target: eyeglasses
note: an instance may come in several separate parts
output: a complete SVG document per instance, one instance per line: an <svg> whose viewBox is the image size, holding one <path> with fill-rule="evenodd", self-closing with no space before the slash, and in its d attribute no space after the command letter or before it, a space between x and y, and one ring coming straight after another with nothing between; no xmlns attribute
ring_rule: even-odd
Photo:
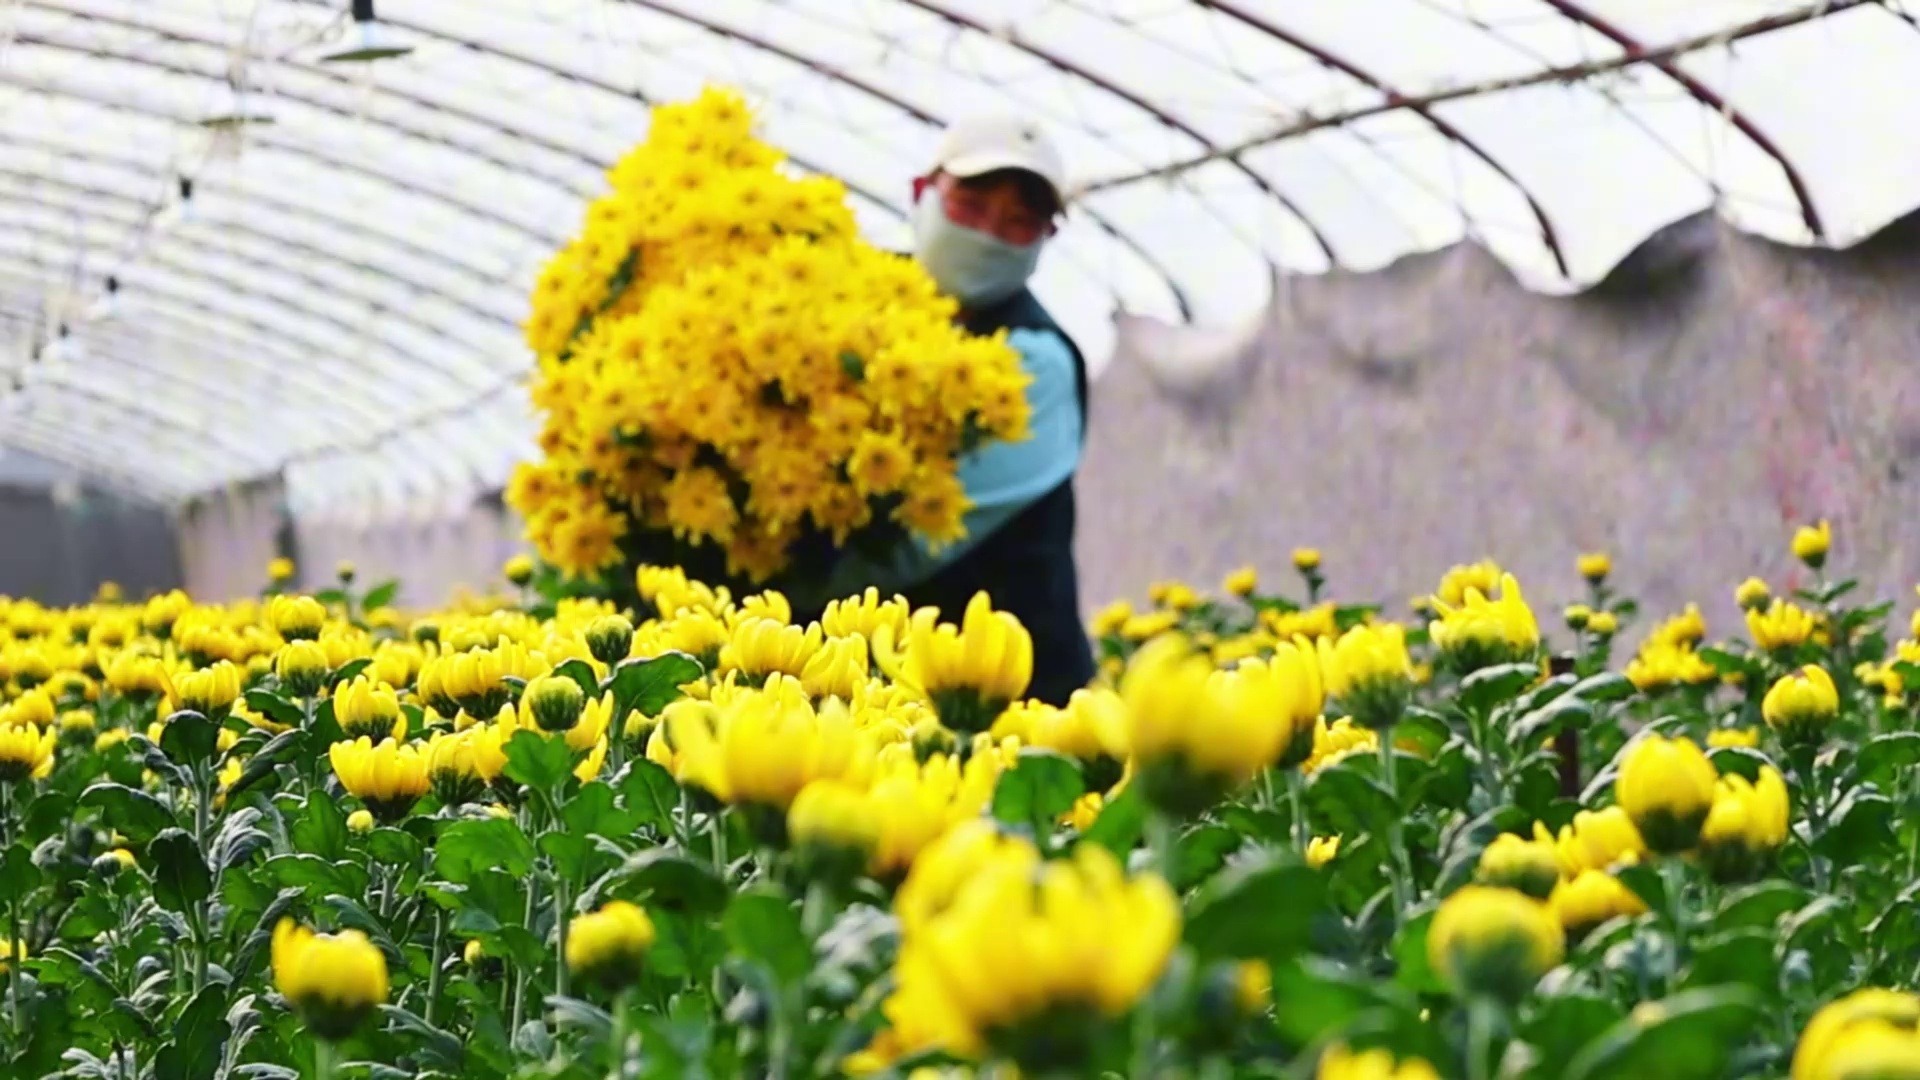
<svg viewBox="0 0 1920 1080"><path fill-rule="evenodd" d="M1043 239L1052 232L1052 220L1034 212L1011 188L995 188L984 191L959 184L951 184L941 193L946 216L957 225L989 234L1008 244L1024 247Z"/></svg>

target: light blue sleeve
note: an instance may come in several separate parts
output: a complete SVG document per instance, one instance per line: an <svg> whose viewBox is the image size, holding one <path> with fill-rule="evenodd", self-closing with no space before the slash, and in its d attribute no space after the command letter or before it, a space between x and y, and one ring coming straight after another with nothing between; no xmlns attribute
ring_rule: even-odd
<svg viewBox="0 0 1920 1080"><path fill-rule="evenodd" d="M1009 343L1018 350L1029 376L1030 439L990 444L960 459L957 473L973 505L963 519L967 536L935 552L917 537L898 546L887 560L877 562L853 556L842 559L831 580L832 595L848 595L873 584L884 592L904 590L927 580L963 556L1073 474L1081 457L1082 423L1074 361L1067 343L1054 332L1017 329L1009 333Z"/></svg>

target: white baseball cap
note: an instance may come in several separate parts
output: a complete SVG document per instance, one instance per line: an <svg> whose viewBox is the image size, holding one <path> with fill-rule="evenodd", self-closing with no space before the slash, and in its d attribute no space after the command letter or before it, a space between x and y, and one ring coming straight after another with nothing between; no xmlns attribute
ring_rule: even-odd
<svg viewBox="0 0 1920 1080"><path fill-rule="evenodd" d="M1062 210L1067 206L1068 192L1064 160L1058 149L1036 123L1018 116L1002 114L970 117L955 121L943 135L934 164L934 168L965 180L1004 169L1017 169L1035 174L1048 184Z"/></svg>

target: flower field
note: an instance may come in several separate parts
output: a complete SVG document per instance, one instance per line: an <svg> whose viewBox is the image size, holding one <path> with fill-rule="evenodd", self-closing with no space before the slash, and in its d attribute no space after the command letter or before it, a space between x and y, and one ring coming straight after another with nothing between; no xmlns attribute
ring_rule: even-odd
<svg viewBox="0 0 1920 1080"><path fill-rule="evenodd" d="M1746 624L1713 636L1695 609L1648 623L1611 586L1604 556L1580 561L1591 592L1552 612L1489 562L1454 568L1409 618L1333 600L1317 552L1296 552L1297 579L1273 589L1242 571L1211 596L1173 582L1095 619L1104 675L1063 710L1022 701L1032 657L1024 629L980 600L952 620L868 593L798 627L780 593L729 595L668 568L641 568L635 609L528 590L529 564L509 565L514 591L435 613L396 614L391 584L290 595L216 606L175 594L54 611L24 600L0 603L0 939L5 968L0 1074L10 1077L1320 1076L1330 1080L1773 1076L1829 1080L1920 1076L1919 736L1906 686L1920 686L1920 641L1826 569L1828 534L1808 528L1793 543L1814 584L1787 595L1754 580L1738 586Z"/></svg>

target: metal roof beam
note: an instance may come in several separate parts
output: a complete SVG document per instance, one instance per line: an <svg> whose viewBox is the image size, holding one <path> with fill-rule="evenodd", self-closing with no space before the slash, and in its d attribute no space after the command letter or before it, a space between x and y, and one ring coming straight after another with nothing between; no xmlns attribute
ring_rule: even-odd
<svg viewBox="0 0 1920 1080"><path fill-rule="evenodd" d="M1719 114L1779 165L1799 205L1803 222L1817 241L1826 239L1823 224L1809 187L1789 156L1744 113L1717 91L1679 66L1676 57L1658 55L1631 33L1573 0L1544 0L1550 7L1620 46L1630 59L1642 60L1675 81L1704 106Z"/></svg>
<svg viewBox="0 0 1920 1080"><path fill-rule="evenodd" d="M1559 83L1573 83L1635 66L1673 59L1708 48L1724 46L1869 4L1880 5L1884 0L1822 0L1816 3L1758 18L1735 26L1674 41L1635 55L1554 67L1512 77L1493 79L1470 85L1450 87L1414 97L1383 101L1325 115L1306 116L1225 146L1149 168L1109 177L1086 186L1085 190L1095 192L1176 175L1218 161L1237 161L1241 155L1263 146L1372 117L1417 106L1426 107L1528 87Z"/></svg>
<svg viewBox="0 0 1920 1080"><path fill-rule="evenodd" d="M1408 102L1408 109L1430 124L1436 131L1479 159L1514 187L1528 205L1540 230L1542 239L1562 276L1570 279L1571 271L1555 227L1537 199L1511 172L1474 140L1429 107L1417 103L1377 75L1284 27L1275 18L1247 10L1245 5L1234 0L1193 0L1200 6L1217 11L1312 57L1317 61L1385 95L1388 99Z"/></svg>
<svg viewBox="0 0 1920 1080"><path fill-rule="evenodd" d="M372 293L357 286L362 274L390 281L412 293L438 297L495 327L514 328L511 323L476 306L401 278L386 275L374 267L295 240L282 240L242 222L210 218L207 223L219 232L215 235L196 235L197 230L178 228L164 235L168 241L218 253L224 257L304 283L337 298L367 304L371 314L409 324L427 336L455 339L453 324L422 318L405 300L377 286ZM111 206L143 206L137 199L125 193L76 183L57 177L34 177L30 185L5 184L4 180L32 175L0 165L0 199L16 199L104 220L121 226L138 227L142 217L111 216L100 211ZM218 242L229 235L244 236L272 251L277 247L306 256L298 263L290 264L232 244ZM318 262L347 272L324 280L300 268ZM460 334L456 344L482 356L498 344L468 341ZM466 377L423 357L420 363L466 385ZM77 197L52 199L36 189L48 186ZM485 368L480 374L492 375L499 369Z"/></svg>
<svg viewBox="0 0 1920 1080"><path fill-rule="evenodd" d="M369 420L383 419L386 415L374 410L363 398L339 394L325 376L315 375L301 364L311 365L312 360L284 350L283 342L293 341L318 350L321 343L307 335L293 333L290 326L259 322L252 313L219 303L213 303L196 294L156 288L149 284L138 294L123 295L121 302L133 306L153 306L187 326L205 325L208 318L246 328L249 340L257 334L264 354L275 356L279 363L254 365L333 408L337 408ZM33 257L30 253L19 253L11 260L16 267L44 268L56 275L64 274L70 267ZM0 270L5 268L6 260L0 258Z"/></svg>
<svg viewBox="0 0 1920 1080"><path fill-rule="evenodd" d="M433 387L450 387L457 392L477 384L447 374L445 369L425 361L416 352L395 346L391 341L376 338L366 329L338 316L300 305L300 291L273 277L210 273L206 260L184 260L149 251L134 265L121 270L121 294L129 294L137 288L152 288L158 271L173 279L196 282L238 298L246 298L332 330L327 336L309 337L317 349L330 350L325 357L342 368L341 374L350 378L395 378L423 392ZM340 348L340 340L364 334L376 341L379 347L416 366L382 371L371 365L353 363ZM71 241L70 235L27 221L13 221L8 228L23 230L52 245ZM414 381L436 371L443 377L438 382ZM244 266L248 260L235 259Z"/></svg>

